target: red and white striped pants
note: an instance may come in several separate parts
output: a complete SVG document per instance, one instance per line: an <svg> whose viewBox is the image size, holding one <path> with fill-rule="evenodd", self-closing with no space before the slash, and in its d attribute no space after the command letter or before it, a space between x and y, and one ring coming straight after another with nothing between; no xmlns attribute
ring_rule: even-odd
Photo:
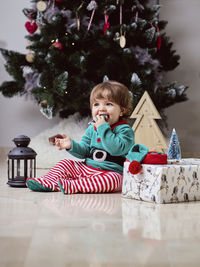
<svg viewBox="0 0 200 267"><path fill-rule="evenodd" d="M71 194L80 192L83 193L101 193L119 191L122 185L122 174L116 172L97 169L89 166L82 162L65 159L58 162L47 174L40 178L38 178L41 182L42 185L51 189L54 191L58 191L59 189L58 182L62 190L66 194Z"/></svg>

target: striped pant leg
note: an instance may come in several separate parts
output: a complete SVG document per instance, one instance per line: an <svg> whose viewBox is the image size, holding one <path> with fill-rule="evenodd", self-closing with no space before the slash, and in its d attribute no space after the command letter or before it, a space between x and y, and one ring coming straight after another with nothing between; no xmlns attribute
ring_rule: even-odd
<svg viewBox="0 0 200 267"><path fill-rule="evenodd" d="M58 183L58 178L60 178L65 179L69 177L70 179L71 175L73 178L75 173L74 172L72 168L71 170L71 161L66 159L62 159L64 160L59 161L55 166L50 169L48 173L39 178L28 178L27 181L30 179L31 179L39 183L43 186L47 188L49 188L53 191L60 191L60 189Z"/></svg>
<svg viewBox="0 0 200 267"><path fill-rule="evenodd" d="M71 194L80 192L83 193L105 193L117 191L121 189L122 183L122 174L116 173L118 172L107 171L96 169L86 165L84 163L80 162L73 162L71 168L73 169L74 167L74 172L75 176L70 176L74 178L71 178L67 179L59 178L59 183L62 191L66 194Z"/></svg>

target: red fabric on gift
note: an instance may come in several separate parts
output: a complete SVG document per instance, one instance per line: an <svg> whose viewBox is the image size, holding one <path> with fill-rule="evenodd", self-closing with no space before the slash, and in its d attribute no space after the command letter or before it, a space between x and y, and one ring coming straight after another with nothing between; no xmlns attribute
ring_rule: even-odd
<svg viewBox="0 0 200 267"><path fill-rule="evenodd" d="M167 164L167 154L160 153L155 151L149 151L147 155L145 157L142 162L142 164Z"/></svg>

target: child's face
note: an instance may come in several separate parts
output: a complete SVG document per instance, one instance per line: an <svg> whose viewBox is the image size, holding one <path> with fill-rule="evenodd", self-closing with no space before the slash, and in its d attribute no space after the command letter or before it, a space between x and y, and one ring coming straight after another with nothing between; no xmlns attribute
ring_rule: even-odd
<svg viewBox="0 0 200 267"><path fill-rule="evenodd" d="M102 98L104 99L96 99L93 104L92 107L92 116L95 121L99 120L98 119L98 116L105 115L107 116L107 122L111 125L117 122L119 119L123 114L121 107L117 104L111 101L106 98Z"/></svg>

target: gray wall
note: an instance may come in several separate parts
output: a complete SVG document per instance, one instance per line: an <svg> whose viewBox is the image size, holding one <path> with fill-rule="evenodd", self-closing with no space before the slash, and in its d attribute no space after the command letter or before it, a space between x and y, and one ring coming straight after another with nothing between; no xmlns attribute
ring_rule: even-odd
<svg viewBox="0 0 200 267"><path fill-rule="evenodd" d="M41 132L45 129L53 127L61 119L56 118L49 120L42 115L36 103L30 100L26 100L22 97L4 98L0 92L0 147L6 147L13 146L12 139L17 136L21 134L25 134L32 138ZM27 53L26 46L28 41L23 37L28 34L24 26L25 22L29 20L23 15L22 11L24 7L30 8L30 2L32 1L26 0L15 1L13 0L7 0L5 1L1 1L0 8L0 47L8 49L17 51L23 53ZM3 81L7 81L12 79L4 69L4 59L0 54L0 85Z"/></svg>
<svg viewBox="0 0 200 267"><path fill-rule="evenodd" d="M174 71L167 74L166 81L177 81L181 84L189 86L188 94L189 100L186 102L174 105L166 110L169 128L168 135L170 136L172 128L176 129L181 145L182 151L191 152L199 152L199 145L198 138L200 134L200 110L199 106L200 98L199 86L200 70L200 54L199 50L200 36L199 38L200 18L199 14L200 8L200 0L190 0L188 5L188 0L159 0L163 6L159 17L168 20L168 25L166 29L167 34L174 43L173 47L181 57L180 64ZM12 138L20 134L26 134L32 138L44 130L51 127L60 121L58 117L51 120L46 119L40 112L37 104L32 101L19 97L7 98L0 95L0 146L12 146ZM27 34L24 25L27 19L22 12L23 7L30 7L30 1L26 0L14 1L12 0L2 1L0 8L0 47L1 47L25 53L26 51L27 40L23 37ZM4 70L2 57L0 55L0 83L9 79L8 73Z"/></svg>
<svg viewBox="0 0 200 267"><path fill-rule="evenodd" d="M175 70L167 74L166 80L173 81L177 81L181 84L188 85L189 87L187 93L189 100L185 102L177 104L168 108L167 111L170 135L173 127L175 128L178 135L182 150L186 152L200 152L199 140L200 134L200 92L199 88L200 84L200 52L199 48L200 38L199 31L200 33L200 18L199 14L200 10L200 0L160 0L160 2L163 6L161 10L160 17L167 20L168 24L166 30L174 44L174 48L181 57L180 64Z"/></svg>

